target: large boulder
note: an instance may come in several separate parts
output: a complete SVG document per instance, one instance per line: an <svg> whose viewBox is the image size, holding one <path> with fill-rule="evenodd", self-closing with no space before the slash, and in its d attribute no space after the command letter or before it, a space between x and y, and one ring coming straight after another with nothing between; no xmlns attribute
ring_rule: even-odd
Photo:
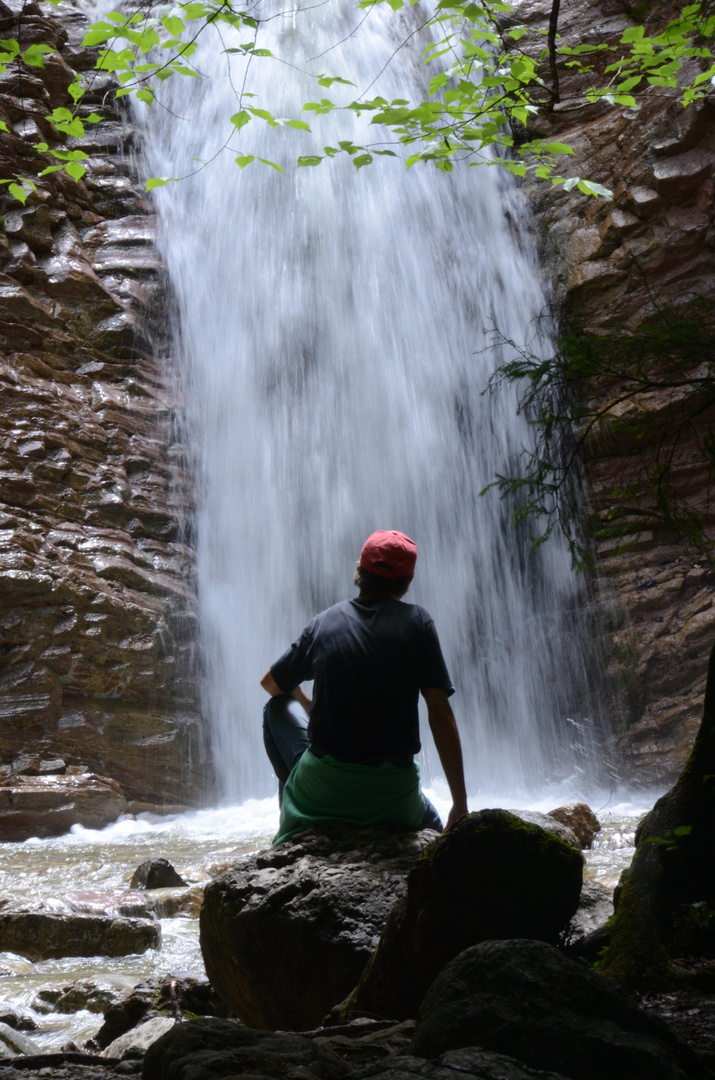
<svg viewBox="0 0 715 1080"><path fill-rule="evenodd" d="M87 828L99 829L114 821L127 810L128 804L121 787L115 780L89 773L77 775L17 775L0 785L0 842L20 842L32 837L54 837L68 832L73 825L80 824Z"/></svg>
<svg viewBox="0 0 715 1080"><path fill-rule="evenodd" d="M572 802L549 811L548 816L571 829L576 836L582 849L590 849L594 838L601 829L601 825L597 817L588 805L582 802Z"/></svg>
<svg viewBox="0 0 715 1080"><path fill-rule="evenodd" d="M444 966L467 947L488 939L524 937L555 943L578 908L582 883L582 857L579 850L559 839L556 835L501 809L480 811L464 817L422 854L408 876L406 897L394 906L378 947L355 990L335 1014L342 1021L361 1015L377 1015L400 1020L415 1016L423 995Z"/></svg>
<svg viewBox="0 0 715 1080"><path fill-rule="evenodd" d="M443 970L429 990L420 1007L411 1052L419 1057L432 1058L451 1050L477 1045L490 1051L512 1055L533 1068L551 1070L577 1080L698 1080L709 1075L695 1054L678 1041L664 1025L643 1013L620 988L544 943L527 940L486 941L462 953Z"/></svg>
<svg viewBox="0 0 715 1080"><path fill-rule="evenodd" d="M335 1054L298 1035L281 1035L244 1028L234 1021L219 1019L203 1019L178 1025L149 1047L143 1062L142 1080L230 1080L243 1076L276 1080L340 1080L350 1074L352 1080L352 1069Z"/></svg>
<svg viewBox="0 0 715 1080"><path fill-rule="evenodd" d="M159 923L147 920L83 915L68 915L39 911L1 911L0 916L0 949L19 954L33 961L76 956L86 957L99 955L113 957L145 952L148 948L159 948L161 943L161 931Z"/></svg>
<svg viewBox="0 0 715 1080"><path fill-rule="evenodd" d="M254 1028L302 1030L316 1026L325 1014L355 986L378 941L393 904L405 892L407 872L436 834L431 831L398 833L333 825L300 833L296 840L246 858L223 872L207 886L200 921L201 946L209 980L232 1012Z"/></svg>

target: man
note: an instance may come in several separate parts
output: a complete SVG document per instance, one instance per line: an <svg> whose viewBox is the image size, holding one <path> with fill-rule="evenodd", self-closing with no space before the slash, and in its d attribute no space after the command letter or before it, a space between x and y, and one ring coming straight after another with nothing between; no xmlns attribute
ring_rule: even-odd
<svg viewBox="0 0 715 1080"><path fill-rule="evenodd" d="M453 800L446 827L468 812L460 740L449 698L453 691L432 619L424 609L401 601L413 578L417 549L412 539L395 530L374 532L363 545L354 580L360 591L357 598L337 604L317 615L260 682L271 697L264 710L264 743L279 782L280 824L275 844L322 821L413 829L443 827L435 809L420 791L419 770L413 756L420 750L418 700L421 691L427 705L429 723ZM313 702L307 698L300 683L314 679Z"/></svg>

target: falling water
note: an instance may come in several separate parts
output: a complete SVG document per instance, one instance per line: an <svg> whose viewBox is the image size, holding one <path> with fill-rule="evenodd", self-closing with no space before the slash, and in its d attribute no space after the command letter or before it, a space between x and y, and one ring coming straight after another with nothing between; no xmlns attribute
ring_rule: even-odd
<svg viewBox="0 0 715 1080"><path fill-rule="evenodd" d="M419 36L390 58L411 27L388 11L356 12L339 0L282 11L273 0L259 0L252 13L263 20L257 42L288 62L254 58L247 70L227 49L238 44L229 34L207 38L195 59L203 80L174 79L162 89L159 105L142 110L149 175L179 176L214 158L190 179L159 192L164 250L178 305L177 352L181 358L186 431L197 474L197 553L206 697L223 789L231 800L270 793L273 781L261 747L262 675L317 610L352 594L352 572L363 539L376 528L402 529L419 543L417 574L408 598L425 606L434 617L457 693L453 701L464 739L470 790L524 793L584 767L583 696L585 662L573 616L580 600L566 550L555 540L533 552L526 530L516 532L508 505L479 492L498 474L513 471L530 434L512 393L481 395L500 354L487 348L493 326L507 338L523 340L546 301L535 258L517 223L524 212L517 193L497 168L456 169L450 176L384 158L358 172L345 154L316 168L294 168L295 158L346 138L373 142L375 130L348 112L324 118L301 112L302 102L327 97L346 104L383 72L369 93L391 98L424 95L426 78ZM277 117L310 119L317 136L254 120L238 134L230 125L245 77L246 104L270 109ZM306 72L348 75L357 87L323 90ZM237 152L281 162L285 175L257 162L239 171ZM424 767L430 776L440 769L431 747Z"/></svg>

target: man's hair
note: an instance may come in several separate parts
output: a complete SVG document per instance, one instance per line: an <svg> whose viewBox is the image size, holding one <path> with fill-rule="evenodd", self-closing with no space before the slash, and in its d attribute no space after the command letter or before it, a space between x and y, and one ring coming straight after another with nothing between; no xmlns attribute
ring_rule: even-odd
<svg viewBox="0 0 715 1080"><path fill-rule="evenodd" d="M393 579L384 578L365 570L358 561L354 577L354 584L362 591L370 592L386 597L400 599L407 591L412 580L412 575Z"/></svg>

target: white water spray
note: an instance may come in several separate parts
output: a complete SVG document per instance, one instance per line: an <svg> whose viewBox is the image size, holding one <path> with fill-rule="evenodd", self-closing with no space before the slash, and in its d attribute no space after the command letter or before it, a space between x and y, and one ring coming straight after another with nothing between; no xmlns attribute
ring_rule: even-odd
<svg viewBox="0 0 715 1080"><path fill-rule="evenodd" d="M417 574L408 598L425 606L434 616L457 693L453 700L465 743L469 790L531 792L579 767L572 724L584 686L584 663L572 615L578 596L567 553L556 540L533 552L496 495L478 496L497 473L511 473L530 434L510 392L481 396L499 356L486 348L493 325L506 337L522 341L546 302L534 256L520 241L515 223L524 210L510 182L495 168L458 169L450 176L384 159L358 172L345 154L316 168L293 168L295 159L344 138L371 142L375 129L348 114L314 118L300 111L302 101L339 97L337 85L325 92L303 72L347 74L358 85L342 95L347 104L387 65L371 92L389 99L425 94L419 38L389 58L406 33L402 18L372 8L367 17L337 0L270 18L269 4L260 0L252 13L263 20L257 45L270 48L294 66L254 58L244 88L256 96L242 101L284 117L310 119L316 137L254 120L230 140L231 148L192 178L159 193L164 252L181 314L178 336L186 404L186 429L196 465L198 572L206 682L205 710L211 721L223 793L232 800L270 793L273 784L261 745L261 676L316 611L353 593L351 576L363 539L376 528L399 528L419 543ZM173 79L160 98L173 114L142 108L149 175L180 176L194 159L209 160L229 135L245 71L221 50L237 42L212 38L194 58L206 81ZM287 175L257 163L241 171L232 161L238 152L281 162ZM428 776L439 768L432 750L425 769Z"/></svg>

